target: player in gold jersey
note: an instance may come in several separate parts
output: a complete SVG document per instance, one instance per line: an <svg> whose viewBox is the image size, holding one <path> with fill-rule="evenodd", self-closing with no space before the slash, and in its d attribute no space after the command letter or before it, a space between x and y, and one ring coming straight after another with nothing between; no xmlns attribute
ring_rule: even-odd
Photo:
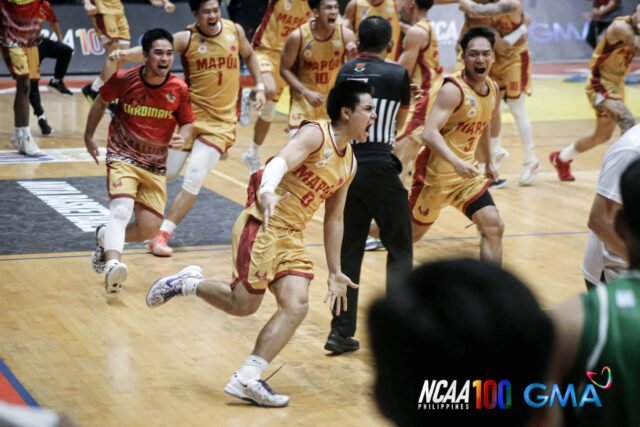
<svg viewBox="0 0 640 427"><path fill-rule="evenodd" d="M343 213L348 187L356 171L356 161L349 141L364 141L376 117L370 86L363 82L347 80L335 86L328 95L327 107L331 122L305 122L290 142L261 170L253 174L249 185L247 206L234 225L232 236L234 272L232 285L221 281L204 280L200 266L190 266L175 275L156 280L147 294L147 306L157 307L175 296L197 295L209 304L234 316L247 316L255 313L260 306L267 288L275 295L278 307L258 336L254 349L241 368L233 374L225 389L228 394L261 406L279 407L288 405L289 397L273 392L261 377L268 365L286 345L306 315L308 308L309 285L313 275L313 266L303 242L305 226L325 200L324 228L325 248L328 271L328 292L325 299L330 301L330 309L338 314L347 308L346 287L357 287L341 270L340 250L343 234Z"/></svg>
<svg viewBox="0 0 640 427"><path fill-rule="evenodd" d="M197 196L207 175L215 166L220 158L235 142L238 97L240 86L239 55L245 60L256 85L256 106L259 110L264 103L264 87L256 57L241 27L231 21L222 19L218 0L190 0L190 6L197 23L187 26L187 30L174 34L174 49L181 57L196 120L194 124L193 137L181 151L170 150L167 165L167 181L171 182L177 178L187 158L191 154L185 173L182 189L170 205L168 213L155 237L149 243L149 248L155 256L171 256L173 251L168 242L175 229L196 202ZM131 60L138 54L134 49L116 53Z"/></svg>
<svg viewBox="0 0 640 427"><path fill-rule="evenodd" d="M127 49L130 45L130 35L128 22L125 14L124 7L121 0L84 0L84 8L92 23L96 31L105 50L105 61L99 76L91 83L82 88L83 95L92 103L96 97L100 88L123 64L123 62L114 61L109 59L110 54L117 49ZM150 0L150 3L155 6L163 6L166 13L172 13L176 8L170 0Z"/></svg>
<svg viewBox="0 0 640 427"><path fill-rule="evenodd" d="M401 27L398 12L396 5L395 0L351 0L347 5L344 12L344 18L347 22L347 26L357 34L360 23L369 16L380 16L388 20L392 27L392 33L393 49L388 53L387 59L394 61L399 57L401 46L400 38L401 32Z"/></svg>
<svg viewBox="0 0 640 427"><path fill-rule="evenodd" d="M590 73L587 80L586 93L590 103L596 112L596 128L592 134L583 138L559 151L551 152L549 158L556 170L561 181L571 181L575 180L570 170L570 164L575 156L609 140L617 123L623 134L635 124L633 116L624 103L624 83L634 57L640 53L640 4L631 16L618 17L607 29L597 45L590 62Z"/></svg>
<svg viewBox="0 0 640 427"><path fill-rule="evenodd" d="M407 0L403 7L404 17L409 19L413 25L408 29L403 40L402 51L398 63L406 68L410 74L412 83L422 91L422 96L418 99L413 100L405 126L398 135L394 152L403 165L402 177L403 183L410 179L412 164L422 143L419 137L424 128L424 123L442 83L442 68L439 62L439 58L437 37L428 19L428 12L433 4L433 0Z"/></svg>
<svg viewBox="0 0 640 427"><path fill-rule="evenodd" d="M289 126L290 138L294 135L303 120L315 120L328 118L325 107L325 97L334 83L338 72L343 63L355 54L355 36L353 32L339 23L339 9L337 0L309 0L309 4L313 14L312 19L290 34L286 40L280 66L280 74L291 87L291 102L289 116Z"/></svg>
<svg viewBox="0 0 640 427"><path fill-rule="evenodd" d="M258 59L265 89L266 104L259 114L254 127L253 143L242 155L242 160L249 168L250 175L260 167L259 147L263 144L276 111L276 105L286 84L280 75L280 60L287 36L301 25L306 22L311 14L307 0L270 0L269 4L259 27L255 34L252 44Z"/></svg>
<svg viewBox="0 0 640 427"><path fill-rule="evenodd" d="M502 236L504 227L498 211L487 189L491 181L497 179L497 174L489 154L489 138L491 117L499 102L498 87L488 76L494 60L493 45L495 36L487 27L470 29L461 39L462 56L465 68L446 78L426 122L423 138L425 144L416 161L416 170L410 196L410 204L413 223L412 230L414 242L420 239L429 229L445 206L450 205L459 210L475 223L481 234L480 257L500 264L502 257ZM487 160L485 167L485 176L480 174L475 161L476 148L480 149Z"/></svg>

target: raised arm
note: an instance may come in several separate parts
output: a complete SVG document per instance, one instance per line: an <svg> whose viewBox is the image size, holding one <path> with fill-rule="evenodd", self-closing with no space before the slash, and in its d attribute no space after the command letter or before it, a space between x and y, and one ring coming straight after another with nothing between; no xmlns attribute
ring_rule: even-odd
<svg viewBox="0 0 640 427"><path fill-rule="evenodd" d="M516 12L521 8L520 0L499 0L493 3L480 4L473 0L460 0L460 8L463 12L479 16L495 16L508 14Z"/></svg>

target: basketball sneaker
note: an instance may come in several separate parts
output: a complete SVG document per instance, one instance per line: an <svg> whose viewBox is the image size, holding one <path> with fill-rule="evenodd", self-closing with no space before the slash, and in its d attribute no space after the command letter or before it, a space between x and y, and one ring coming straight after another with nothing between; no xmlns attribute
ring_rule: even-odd
<svg viewBox="0 0 640 427"><path fill-rule="evenodd" d="M106 227L106 224L102 224L97 227L95 231L96 247L92 255L92 266L95 272L99 273L103 273L105 269L106 263L106 259L104 247L104 235Z"/></svg>
<svg viewBox="0 0 640 427"><path fill-rule="evenodd" d="M562 181L575 181L575 177L571 173L570 167L572 160L565 162L560 159L560 151L556 151L549 154L549 160L556 170L559 178Z"/></svg>
<svg viewBox="0 0 640 427"><path fill-rule="evenodd" d="M170 257L173 253L173 249L167 244L171 236L168 232L164 231L158 231L154 238L148 241L147 247L153 255L160 257Z"/></svg>
<svg viewBox="0 0 640 427"><path fill-rule="evenodd" d="M147 305L151 308L157 307L167 302L172 298L176 296L184 296L184 281L188 278L202 279L203 277L202 269L196 265L192 265L183 269L177 274L159 279L154 282L147 293L146 300Z"/></svg>
<svg viewBox="0 0 640 427"><path fill-rule="evenodd" d="M524 164L519 179L519 186L529 186L533 184L540 170L540 163L536 160Z"/></svg>
<svg viewBox="0 0 640 427"><path fill-rule="evenodd" d="M510 156L509 152L501 146L498 146L492 154L492 161L494 166L496 170L499 170L501 165L507 160Z"/></svg>
<svg viewBox="0 0 640 427"><path fill-rule="evenodd" d="M275 393L270 387L265 380L257 379L248 380L245 384L235 371L230 380L225 387L224 390L227 394L263 407L283 407L288 405L289 400L288 396Z"/></svg>
<svg viewBox="0 0 640 427"><path fill-rule="evenodd" d="M128 268L124 263L120 262L111 263L107 269L105 276L105 289L108 295L116 295L120 292L122 288L122 284L126 281L128 274Z"/></svg>
<svg viewBox="0 0 640 427"><path fill-rule="evenodd" d="M82 87L81 91L82 93L90 104L94 104L93 103L98 94L98 92L94 91L92 88L92 83L90 83Z"/></svg>
<svg viewBox="0 0 640 427"><path fill-rule="evenodd" d="M495 189L499 189L505 187L507 184L507 180L505 179L500 178L496 180L491 182L489 185L490 188Z"/></svg>
<svg viewBox="0 0 640 427"><path fill-rule="evenodd" d="M57 79L53 78L49 80L48 86L55 89L59 92L64 95L73 95L73 93L67 88L62 79Z"/></svg>
<svg viewBox="0 0 640 427"><path fill-rule="evenodd" d="M260 158L258 152L250 148L244 152L241 156L242 161L248 166L250 175L257 171L260 167Z"/></svg>
<svg viewBox="0 0 640 427"><path fill-rule="evenodd" d="M375 238L370 236L368 236L366 240L365 247L365 251L375 251L380 249L384 249L384 246L380 239Z"/></svg>
<svg viewBox="0 0 640 427"><path fill-rule="evenodd" d="M44 136L52 134L54 130L48 123L47 119L44 117L42 117L38 119L38 125L41 131L41 134Z"/></svg>
<svg viewBox="0 0 640 427"><path fill-rule="evenodd" d="M20 141L21 147L19 150L20 153L30 157L40 157L46 155L40 149L33 139L31 135L19 139Z"/></svg>

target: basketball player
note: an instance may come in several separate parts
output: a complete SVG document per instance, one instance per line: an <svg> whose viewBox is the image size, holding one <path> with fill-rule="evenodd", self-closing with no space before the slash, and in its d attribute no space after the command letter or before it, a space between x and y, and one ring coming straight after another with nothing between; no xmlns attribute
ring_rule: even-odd
<svg viewBox="0 0 640 427"><path fill-rule="evenodd" d="M221 156L227 152L235 142L238 95L240 91L240 78L239 57L244 59L256 84L256 108L260 109L264 104L264 87L256 58L241 26L221 17L221 10L218 0L190 0L189 4L196 21L185 30L174 34L174 49L181 57L196 120L194 124L193 141L188 141L181 151L170 150L167 165L167 181L172 182L178 177L187 157L191 153L180 192L172 202L168 213L157 234L147 245L155 256L172 256L173 250L168 243L175 229L194 205L207 174L214 168ZM140 47L116 52L113 56L134 60L139 59Z"/></svg>
<svg viewBox="0 0 640 427"><path fill-rule="evenodd" d="M640 53L640 5L638 5L634 13L629 16L618 17L607 29L597 45L590 62L590 73L587 80L586 93L592 106L596 112L596 127L592 135L583 138L559 151L552 152L548 158L557 171L560 181L574 181L575 177L571 174L570 165L575 156L609 140L617 123L623 134L635 124L633 116L624 103L624 83L631 66L634 57Z"/></svg>
<svg viewBox="0 0 640 427"><path fill-rule="evenodd" d="M622 174L619 184L622 206L615 216L615 230L624 243L626 257L629 261L629 271L618 279L604 286L598 286L586 293L574 298L551 311L558 337L553 376L554 383L584 385L587 380L585 373L589 371L598 373L594 380L601 386L596 389L601 405L589 404L579 407L570 404L564 409L565 425L590 426L636 426L640 424L640 409L637 403L638 386L640 382L640 357L636 350L640 345L640 336L637 332L640 315L640 218L640 160L635 160ZM612 387L603 389L612 378ZM583 390L577 389L576 394Z"/></svg>
<svg viewBox="0 0 640 427"><path fill-rule="evenodd" d="M354 33L339 22L339 8L337 0L308 0L313 14L311 20L294 31L287 37L281 59L280 73L291 89L291 100L289 116L289 134L290 138L294 135L303 120L327 120L325 97L333 85L338 72L343 63L355 55L356 46Z"/></svg>
<svg viewBox="0 0 640 427"><path fill-rule="evenodd" d="M313 276L313 268L303 241L303 230L321 204L326 200L324 219L324 242L329 274L326 301L330 299L330 308L338 313L347 309L346 287L358 287L340 270L340 249L343 231L343 211L348 188L357 167L349 140L366 140L368 129L376 118L370 86L360 81L345 81L335 86L328 95L327 106L331 122L304 122L296 134L264 168L251 176L246 207L237 220L232 231L233 281L230 285L224 282L203 279L201 267L191 265L175 275L159 279L151 287L147 295L147 304L151 307L159 306L176 296L196 295L211 305L234 316L249 316L258 310L268 286L276 297L278 309L259 333L254 349L242 367L233 374L225 389L228 394L261 406L279 407L288 405L289 397L275 393L261 377L270 362L280 353L308 312L308 287Z"/></svg>
<svg viewBox="0 0 640 427"><path fill-rule="evenodd" d="M407 31L402 44L402 51L398 63L404 66L410 74L412 83L422 91L422 96L411 104L408 119L404 128L398 135L394 152L403 165L403 181L410 180L412 164L422 143L420 137L424 127L424 123L441 85L443 69L440 65L439 60L437 36L428 19L428 12L433 4L433 0L408 0L402 9L412 25Z"/></svg>
<svg viewBox="0 0 640 427"><path fill-rule="evenodd" d="M418 241L429 229L445 206L450 205L459 210L475 223L481 233L480 258L500 264L502 257L502 236L504 227L498 211L488 190L489 183L498 177L489 154L490 119L499 102L498 86L488 77L494 58L493 48L494 35L488 28L478 27L466 32L460 41L464 69L453 74L446 78L425 125L423 139L426 146L420 152L416 161L416 171L410 197L413 222L412 226L413 242ZM477 145L487 160L485 167L485 176L480 174L474 159Z"/></svg>
<svg viewBox="0 0 640 427"><path fill-rule="evenodd" d="M124 11L124 7L121 0L83 0L85 10L91 21L96 31L105 50L105 61L100 74L93 82L83 87L82 92L89 102L92 103L96 97L100 88L117 70L121 68L124 62L111 60L109 58L110 54L117 49L127 49L130 45L130 35L128 22ZM172 13L176 8L170 0L162 0L159 2L155 0L150 0L151 4L155 5L162 6L167 13ZM114 111L113 107L109 110Z"/></svg>
<svg viewBox="0 0 640 427"><path fill-rule="evenodd" d="M380 16L386 19L392 25L392 40L394 44L393 48L386 58L395 62L399 56L401 47L400 39L401 29L400 21L396 4L394 0L350 0L345 9L344 14L344 19L348 27L357 34L360 23L369 16Z"/></svg>
<svg viewBox="0 0 640 427"><path fill-rule="evenodd" d="M253 143L242 155L243 162L248 166L250 175L260 168L259 148L263 143L270 128L271 123L275 115L277 103L286 85L280 74L280 60L287 36L305 22L311 14L307 0L270 0L267 10L253 39L252 43L259 65L265 87L266 102L264 108L260 111L254 127Z"/></svg>
<svg viewBox="0 0 640 427"><path fill-rule="evenodd" d="M162 29L152 29L143 34L142 44L145 60L145 65L117 71L103 86L89 113L84 136L86 149L98 164L98 146L92 137L110 101L118 99L119 107L109 129L106 160L108 191L111 200L109 206L109 219L106 226L99 226L96 231L96 247L92 260L94 270L99 273L105 272L105 288L108 294L118 294L128 274L127 266L120 261L125 241L130 242L142 241L151 238L157 231L161 223L166 200L166 181L165 177L168 146L178 150L191 136L192 123L195 119L191 107L187 85L169 71L173 63L173 39L170 33ZM128 223L135 211L135 223ZM176 123L179 127L178 133L174 133Z"/></svg>
<svg viewBox="0 0 640 427"><path fill-rule="evenodd" d="M40 0L1 0L0 5L0 40L3 57L9 71L16 82L16 92L13 105L14 117L14 133L10 140L11 145L21 154L32 157L43 156L42 152L34 141L29 128L29 95L30 79L39 79L40 74L39 69L38 47L37 46L40 34L40 25L38 19Z"/></svg>
<svg viewBox="0 0 640 427"><path fill-rule="evenodd" d="M524 150L524 161L519 180L520 186L528 186L533 184L540 170L540 164L536 156L531 123L525 108L525 95L531 95L531 62L527 39L527 28L523 9L522 0L500 0L492 2L469 0L460 0L460 7L463 12L470 14L476 19L491 19L489 26L497 33L495 54L496 60L491 70L490 77L500 86L500 99L504 98L514 118ZM491 149L494 163L497 167L508 158L509 154L500 144L499 136L501 129L500 110L497 109L492 120Z"/></svg>

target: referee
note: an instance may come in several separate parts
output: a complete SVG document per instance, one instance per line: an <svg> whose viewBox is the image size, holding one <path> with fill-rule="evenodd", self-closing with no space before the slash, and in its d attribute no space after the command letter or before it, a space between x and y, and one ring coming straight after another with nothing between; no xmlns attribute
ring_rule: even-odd
<svg viewBox="0 0 640 427"><path fill-rule="evenodd" d="M343 65L337 77L336 84L346 79L360 80L368 83L375 89L373 94L377 119L369 131L368 141L361 143L351 142L358 164L357 172L348 192L344 213L344 233L341 250L342 270L354 283L360 283L360 271L371 220L375 220L380 230L380 238L388 252L386 281L388 290L400 283L410 274L412 267L412 245L410 215L407 192L399 177L402 167L400 162L393 152L396 130L401 128L407 116L410 103L410 78L405 68L398 64L385 62L384 58L393 47L391 40L392 30L387 20L378 16L371 16L362 21L358 30L358 46L360 55ZM359 342L353 338L356 328L358 289L348 288L347 295L349 303L348 310L332 318L330 334L324 348L335 354L358 350Z"/></svg>

